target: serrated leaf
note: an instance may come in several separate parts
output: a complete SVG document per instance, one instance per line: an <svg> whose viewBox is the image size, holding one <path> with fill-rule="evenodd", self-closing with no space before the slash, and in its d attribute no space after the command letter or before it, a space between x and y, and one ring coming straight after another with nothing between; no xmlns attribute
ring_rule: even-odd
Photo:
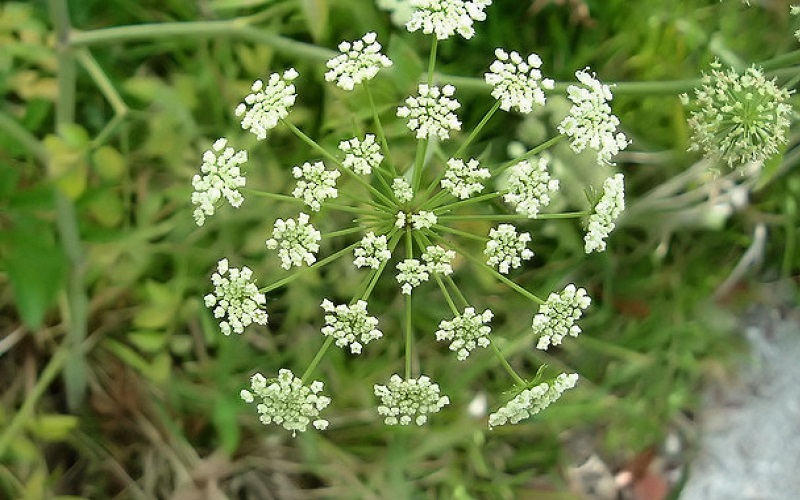
<svg viewBox="0 0 800 500"><path fill-rule="evenodd" d="M10 246L6 267L16 306L23 321L28 327L34 330L41 326L45 313L53 304L63 284L67 267L67 260L61 248L40 234L31 233L29 229L23 230L14 229L9 236Z"/></svg>

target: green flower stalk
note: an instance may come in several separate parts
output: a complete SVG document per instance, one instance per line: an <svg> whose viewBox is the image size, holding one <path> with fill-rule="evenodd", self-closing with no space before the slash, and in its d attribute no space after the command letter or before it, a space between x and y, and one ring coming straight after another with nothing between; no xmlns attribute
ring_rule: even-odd
<svg viewBox="0 0 800 500"><path fill-rule="evenodd" d="M428 83L418 84L417 92L396 109L416 142L415 160L409 165L396 165L375 104L370 96L372 120L362 125L364 135L336 137L338 148L331 151L285 120L297 98L293 82L301 77L293 68L253 84L252 91L235 110L243 128L262 141L273 128L284 125L324 161L307 162L291 170L296 184L290 194L247 191L307 208L295 217L275 220L265 248L276 253L287 274L258 290L248 268L229 269L225 259L212 279L217 289L205 299L225 333L240 333L250 324L267 324L266 294L288 284L308 269L318 269L346 257L363 278L348 303L338 304L322 298L321 346L301 378L281 367L275 380L256 373L240 396L248 403L256 401L263 424L279 424L293 433L305 431L310 423L319 430L328 426L319 415L332 401L321 393L323 384L310 378L332 345L357 356L378 342L397 342L404 347L404 375L393 374L386 385L374 384L378 415L388 425L422 425L451 402L423 367L414 365L412 352L420 336L429 335L444 343L458 361L464 361L476 350L485 348L511 377L516 396L489 419L490 426L515 423L543 409L577 382L577 375L561 375L550 385L521 377L492 341L493 311L480 305L481 297L468 298L457 286L460 264L482 271L531 302L532 328L540 349L560 344L565 336L581 332L576 323L591 302L584 289L572 285L544 300L515 281L515 276L534 255L532 235L509 222L532 224L539 219L588 217L587 252L605 250L607 237L624 206L621 173L608 178L601 201L592 210L559 214L546 212L552 200L559 196L559 181L551 177L546 160L538 155L566 136L576 152L594 148L601 169L628 143L610 109L611 90L586 71L576 73L581 84L567 90L574 105L558 136L511 160L476 159L468 156L470 146L497 110L527 113L546 104L545 91L554 89L552 80L542 77L540 57L497 49L485 77L495 101L476 128L462 135L456 87L431 84L437 43L457 34L469 39L474 33L473 23L484 19L489 0L410 0L415 9L407 29L433 35ZM236 190L246 182L238 167L247 159L247 152L234 152L222 138L205 154L192 199L198 225L202 225L224 198L236 208L244 201ZM362 86L369 96L369 83L393 62L381 52L376 33L367 33L361 40L340 43L341 54L328 61L325 78L346 92ZM393 282L404 303L402 334L379 330L379 318L367 310L380 280ZM450 312L442 315L437 332L416 331L414 313L421 287L437 287ZM313 224L322 209L346 213L352 224L323 235ZM463 222L489 221L488 235L465 231ZM319 255L322 238L342 246L328 255ZM496 180L508 170L508 181L500 188ZM512 213L497 213L502 199Z"/></svg>

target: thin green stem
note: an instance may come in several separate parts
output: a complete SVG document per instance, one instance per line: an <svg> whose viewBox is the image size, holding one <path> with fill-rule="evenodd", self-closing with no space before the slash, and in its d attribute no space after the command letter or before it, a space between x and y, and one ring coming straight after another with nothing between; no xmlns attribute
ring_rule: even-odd
<svg viewBox="0 0 800 500"><path fill-rule="evenodd" d="M345 172L352 178L362 185L378 199L388 206L392 206L393 202L386 196L359 175L354 172L350 169L345 167L339 159L290 122L282 119L281 121L299 138L313 149L317 150L326 158L335 164L341 170Z"/></svg>
<svg viewBox="0 0 800 500"><path fill-rule="evenodd" d="M88 328L88 300L84 280L84 257L74 203L61 189L55 191L56 219L60 240L70 262L66 293L67 309L64 313L69 325L67 343L72 349L64 367L64 377L68 407L72 410L78 409L82 404L86 387L86 370L84 354L76 349L86 339ZM58 57L57 75L58 94L56 105L56 130L75 123L76 84L76 66L75 55L68 45L72 30L68 7L66 0L49 0L49 7L51 19L56 32ZM54 167L48 164L48 174L53 175Z"/></svg>
<svg viewBox="0 0 800 500"><path fill-rule="evenodd" d="M500 101L495 101L492 107L485 115L476 127L472 131L466 140L461 145L453 156L453 158L460 158L463 153L474 140L493 116L500 106Z"/></svg>
<svg viewBox="0 0 800 500"><path fill-rule="evenodd" d="M411 295L410 293L404 297L405 315L405 351L404 355L405 367L405 379L411 378L412 360L413 334L412 317L412 310ZM407 227L405 230L405 253L407 259L413 259L413 242L411 230Z"/></svg>
<svg viewBox="0 0 800 500"><path fill-rule="evenodd" d="M495 177L511 166L528 159L536 155L558 143L566 137L564 134L559 134L530 150L521 156L511 160L493 169L492 168L492 173Z"/></svg>
<svg viewBox="0 0 800 500"><path fill-rule="evenodd" d="M472 198L458 201L445 205L443 205L432 210L437 215L453 210L460 207L476 204L493 199L501 197L503 193L496 192L492 192ZM426 205L424 208L428 208Z"/></svg>
<svg viewBox="0 0 800 500"><path fill-rule="evenodd" d="M544 304L546 302L534 294L525 289L508 278L481 260L460 248L458 248L454 245L458 252L472 262L477 266L493 275L497 279L530 300L540 305Z"/></svg>
<svg viewBox="0 0 800 500"><path fill-rule="evenodd" d="M192 38L228 36L265 44L286 55L308 60L325 61L337 56L338 52L314 45L296 41L267 31L262 28L248 26L248 19L233 19L231 20L183 22L149 23L92 30L88 31L72 30L69 37L62 39L74 48L96 45L105 46L115 43L139 40L185 37Z"/></svg>
<svg viewBox="0 0 800 500"><path fill-rule="evenodd" d="M511 377L515 381L515 385L525 388L527 386L527 382L521 377L517 373L511 366L502 353L490 337L490 346L495 356Z"/></svg>
<svg viewBox="0 0 800 500"><path fill-rule="evenodd" d="M365 231L363 226L356 226L334 231L321 235L323 239L327 239L339 237L361 232Z"/></svg>
<svg viewBox="0 0 800 500"><path fill-rule="evenodd" d="M25 395L25 399L22 405L2 431L0 435L0 457L3 457L7 448L11 442L33 416L35 406L71 356L72 350L81 351L80 346L64 342L57 350L55 354L51 357L32 389Z"/></svg>
<svg viewBox="0 0 800 500"><path fill-rule="evenodd" d="M413 177L412 184L412 188L415 193L418 189L421 182L423 169L425 164L425 158L427 154L427 149L429 142L428 138L418 140L415 157Z"/></svg>
<svg viewBox="0 0 800 500"><path fill-rule="evenodd" d="M103 95L109 103L116 114L124 114L128 111L128 107L125 103L107 75L88 49L83 48L75 50L75 55L77 60L86 71L100 90Z"/></svg>
<svg viewBox="0 0 800 500"><path fill-rule="evenodd" d="M368 282L366 289L361 295L361 300L368 300L369 297L386 267L389 261L387 260L382 262L377 270L376 269ZM389 241L388 246L390 253L393 252L402 236L402 233L396 228L392 228L388 236Z"/></svg>
<svg viewBox="0 0 800 500"><path fill-rule="evenodd" d="M446 276L445 279L448 284L451 288L463 307L467 307L470 305L463 294L460 289L456 284L452 276Z"/></svg>
<svg viewBox="0 0 800 500"><path fill-rule="evenodd" d="M45 147L37 138L10 116L4 112L0 110L0 130L4 131L19 143L39 161L46 164L49 160L49 156Z"/></svg>
<svg viewBox="0 0 800 500"><path fill-rule="evenodd" d="M368 81L363 84L373 115L373 120L377 130L379 140L383 149L386 162L391 170L391 174L394 178L398 175L391 157L391 154L387 138L376 106L373 97L369 83Z"/></svg>
<svg viewBox="0 0 800 500"><path fill-rule="evenodd" d="M468 232L463 231L443 225L437 224L433 226L436 230L475 240L484 243L489 239L484 237Z"/></svg>
<svg viewBox="0 0 800 500"><path fill-rule="evenodd" d="M584 217L587 213L586 211L573 212L548 214L538 214L535 219L523 214L486 214L464 215L444 215L436 217L440 221L458 221L481 220L511 221L522 220L535 220L558 219L572 219Z"/></svg>
<svg viewBox="0 0 800 500"><path fill-rule="evenodd" d="M317 352L312 360L303 374L301 378L302 383L305 384L307 383L309 378L323 358L325 354L329 348L333 343L336 338L332 336L327 336L323 344Z"/></svg>
<svg viewBox="0 0 800 500"><path fill-rule="evenodd" d="M450 309L454 316L458 316L459 312L446 287L439 275L434 274L434 278L436 281Z"/></svg>
<svg viewBox="0 0 800 500"><path fill-rule="evenodd" d="M427 77L427 83L429 86L433 84L434 78L434 73L436 61L438 45L438 39L436 36L432 36L432 42L429 57Z"/></svg>
<svg viewBox="0 0 800 500"><path fill-rule="evenodd" d="M356 242L340 250L319 261L307 267L302 267L286 277L279 280L258 290L262 293L268 293L271 291L290 283L307 272L324 266L334 261L345 254L349 252L361 242Z"/></svg>

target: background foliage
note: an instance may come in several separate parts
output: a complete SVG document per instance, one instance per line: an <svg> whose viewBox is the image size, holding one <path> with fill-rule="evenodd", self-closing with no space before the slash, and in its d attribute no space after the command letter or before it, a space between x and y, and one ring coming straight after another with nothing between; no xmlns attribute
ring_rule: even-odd
<svg viewBox="0 0 800 500"><path fill-rule="evenodd" d="M364 0L55 1L0 4L0 246L0 381L0 496L18 498L74 495L85 498L220 495L247 498L310 496L376 498L394 497L510 498L566 489L558 467L567 465L575 436L594 435L594 446L615 466L661 442L665 433L691 417L703 378L718 373L737 344L728 317L710 297L736 309L747 289L718 288L758 241L762 263L751 276L772 279L796 275L800 264L796 240L800 191L794 134L787 150L734 213L718 211L700 177L677 189L702 196L660 198L665 186L696 166L678 96L714 57L737 67L796 49L786 1L765 1L751 8L734 1L693 0L495 1L472 41L454 40L440 45L440 73L458 76L481 76L497 47L541 55L548 77L570 82L575 70L591 66L604 81L659 82L645 88L620 84L613 104L633 145L619 160L626 177L629 211L606 253L581 261L569 256L582 246L580 233L556 221L543 226L544 241L521 281L541 290L569 278L586 287L595 299L580 340L549 356L531 349L529 317L515 297L492 295L491 284L461 279L467 294L487 294L517 366L568 366L582 375L580 387L530 423L488 432L485 421L465 410L498 405L507 384L491 356L476 353L461 366L432 341L420 346L421 355L451 399L451 405L422 429L386 429L376 415L370 381L386 379L396 368L385 361L400 358L386 342L355 360L336 351L320 367L337 407L329 431L292 437L261 425L237 397L252 370L308 363L318 345L319 296L349 297L357 278L329 281L325 273L309 274L270 299L270 330L252 328L239 339L223 338L201 300L216 261L224 255L253 268L257 276L269 276L279 265L262 247L274 218L289 215L284 206L263 200L219 213L200 230L193 224L189 195L201 152L222 135L253 152L248 185L287 188L289 168L308 159L306 149L279 127L265 144L246 136L231 113L254 79L293 65L304 75L291 121L321 142L365 109L323 81L321 64L339 41L377 31L396 67L376 81L379 102L397 103L417 82L427 41L392 26L388 15ZM509 115L488 125L486 147L502 152L513 140L535 145L556 122L549 115L520 120ZM199 36L151 28L145 35L92 43L91 30L158 23L221 21L241 17L250 22ZM462 118L467 125L479 121L488 94L478 86L464 86ZM563 180L593 174L593 163L556 150ZM428 300L430 311L417 311L419 324L433 332L440 302ZM347 277L345 263L330 273ZM767 238L758 240L756 228L767 228Z"/></svg>

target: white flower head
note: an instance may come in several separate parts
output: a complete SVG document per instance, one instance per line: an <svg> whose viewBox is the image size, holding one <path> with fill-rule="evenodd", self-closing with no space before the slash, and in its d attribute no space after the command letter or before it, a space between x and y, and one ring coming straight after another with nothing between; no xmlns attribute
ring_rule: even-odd
<svg viewBox="0 0 800 500"><path fill-rule="evenodd" d="M268 131L276 127L280 120L288 116L288 112L295 102L296 98L295 87L291 82L299 76L295 68L289 68L281 75L277 73L271 74L266 85L260 80L256 80L251 87L252 93L247 95L242 103L238 105L235 111L235 115L241 118L241 126L244 130L248 130L260 140L265 140Z"/></svg>
<svg viewBox="0 0 800 500"><path fill-rule="evenodd" d="M343 162L343 166L359 174L366 175L371 173L373 168L378 167L382 161L384 157L380 152L380 146L376 143L374 134L367 134L362 142L357 138L353 138L349 140L340 142L338 147L345 155Z"/></svg>
<svg viewBox="0 0 800 500"><path fill-rule="evenodd" d="M349 347L352 354L360 354L363 346L374 340L382 338L382 332L377 329L378 319L367 314L367 301L360 300L352 305L335 305L325 298L320 306L326 312L325 319L325 325L321 331L325 336L331 336L335 338L335 344L339 347Z"/></svg>
<svg viewBox="0 0 800 500"><path fill-rule="evenodd" d="M399 211L396 215L396 219L395 226L400 229L404 228L410 219L410 215L406 213L403 211Z"/></svg>
<svg viewBox="0 0 800 500"><path fill-rule="evenodd" d="M628 141L624 134L616 131L620 121L612 112L609 103L612 99L612 95L609 85L602 84L587 69L576 71L576 77L583 86L570 85L567 89L567 96L573 104L568 115L562 121L558 127L559 132L569 137L572 150L576 153L580 153L587 147L597 151L597 163L614 165L611 161L612 157L627 147Z"/></svg>
<svg viewBox="0 0 800 500"><path fill-rule="evenodd" d="M453 273L451 262L455 258L456 254L453 250L449 250L437 245L427 246L425 251L422 255L422 260L430 273L443 275L447 276Z"/></svg>
<svg viewBox="0 0 800 500"><path fill-rule="evenodd" d="M485 168L480 168L479 163L476 159L471 159L465 163L464 160L453 158L447 161L447 169L443 178L440 184L442 188L446 190L455 197L463 200L468 198L474 194L478 193L484 189L483 181L491 177L489 170Z"/></svg>
<svg viewBox="0 0 800 500"><path fill-rule="evenodd" d="M359 245L354 250L354 265L359 268L364 267L369 267L373 269L378 269L382 263L391 258L391 253L388 248L387 239L385 235L376 236L374 232L368 232L362 238Z"/></svg>
<svg viewBox="0 0 800 500"><path fill-rule="evenodd" d="M490 240L487 242L484 253L488 258L487 265L497 267L499 272L507 275L511 268L516 268L522 265L522 260L528 260L534 256L534 252L527 248L527 243L531 241L531 236L528 232L518 234L515 227L510 224L501 224L496 227L491 229L489 234Z"/></svg>
<svg viewBox="0 0 800 500"><path fill-rule="evenodd" d="M410 217L413 229L418 230L423 229L427 229L431 227L436 224L438 219L434 213L429 211L424 211L422 210L417 213L411 214Z"/></svg>
<svg viewBox="0 0 800 500"><path fill-rule="evenodd" d="M264 309L266 301L265 295L259 291L252 277L252 271L247 266L240 269L234 268L229 268L228 259L223 259L218 262L217 271L212 275L211 280L215 290L204 297L205 306L213 309L214 318L223 319L218 323L222 332L226 336L232 333L241 334L247 326L253 323L265 325L269 317Z"/></svg>
<svg viewBox="0 0 800 500"><path fill-rule="evenodd" d="M767 80L760 68L751 65L742 75L731 69L723 71L719 62L715 61L711 66L711 73L703 75L701 86L695 89L694 101L685 94L681 96L683 103L690 106L691 114L688 122L692 132L692 145L689 150L699 150L708 158L714 160L721 159L731 167L750 162L761 164L779 152L779 148L786 143L792 108L788 101L790 94L788 90L778 87L775 80Z"/></svg>
<svg viewBox="0 0 800 500"><path fill-rule="evenodd" d="M411 201L414 197L414 193L412 188L409 182L405 178L399 177L393 180L392 186L392 190L395 196L400 203L407 203Z"/></svg>
<svg viewBox="0 0 800 500"><path fill-rule="evenodd" d="M534 104L543 106L546 101L544 89L550 90L554 89L554 80L543 78L540 69L542 62L539 56L531 53L525 60L519 53L513 51L509 53L500 48L494 51L497 58L489 67L490 72L485 74L485 81L493 87L492 96L500 102L500 108L508 112L514 107L521 113L526 114L532 112Z"/></svg>
<svg viewBox="0 0 800 500"><path fill-rule="evenodd" d="M416 379L403 380L399 375L395 374L390 377L388 385L374 385L374 394L381 399L381 403L378 407L378 413L384 417L384 422L388 425L408 425L413 423L420 426L427 422L428 415L439 412L445 405L449 404L449 397L440 395L439 384L432 383L429 377L423 375Z"/></svg>
<svg viewBox="0 0 800 500"><path fill-rule="evenodd" d="M325 199L338 197L338 192L335 186L340 173L338 170L325 170L323 162L317 162L313 163L307 162L300 166L295 166L292 171L295 178L298 179L297 184L292 194L295 198L301 199L314 211L319 211L321 208L321 204Z"/></svg>
<svg viewBox="0 0 800 500"><path fill-rule="evenodd" d="M328 420L318 418L320 413L330 404L330 398L320 394L324 387L322 382L314 381L308 386L303 385L302 380L287 369L281 369L276 379L266 379L260 372L251 377L251 390L241 390L240 396L246 403L252 403L258 397L257 410L260 415L260 420L264 425L275 424L280 425L290 432L295 436L297 432L305 432L309 423L319 430L324 430L328 425Z"/></svg>
<svg viewBox="0 0 800 500"><path fill-rule="evenodd" d="M603 193L588 221L587 233L584 238L585 244L585 250L586 254L596 251L604 251L606 247L605 239L616 226L615 222L625 208L624 193L624 179L623 174L618 174L605 180L603 186Z"/></svg>
<svg viewBox="0 0 800 500"><path fill-rule="evenodd" d="M541 350L547 350L550 345L560 345L567 335L577 337L583 330L575 323L582 315L583 311L589 307L591 299L583 288L578 288L573 284L568 284L560 294L551 293L544 304L540 306L538 313L533 317L532 328L534 333L539 339L536 347Z"/></svg>
<svg viewBox="0 0 800 500"><path fill-rule="evenodd" d="M455 87L447 85L441 88L424 84L419 84L417 97L411 96L406 99L406 106L399 107L396 116L409 119L407 125L410 130L416 131L416 138L421 139L433 137L438 137L443 140L448 139L450 130L460 130L461 124L454 111L460 107L460 103L456 100L451 98L455 92Z"/></svg>
<svg viewBox="0 0 800 500"><path fill-rule="evenodd" d="M273 237L265 242L268 249L277 249L284 269L288 270L293 266L312 265L316 260L316 254L319 250L319 242L322 236L309 221L309 216L304 213L300 213L297 220L291 219L284 220L280 219L276 220L273 231Z"/></svg>
<svg viewBox="0 0 800 500"><path fill-rule="evenodd" d="M440 321L439 330L435 333L437 341L451 341L449 349L457 353L457 359L461 361L465 360L476 347L488 347L490 343L488 336L492 329L488 324L494 315L488 308L482 314L476 314L474 308L468 306L462 314L449 321Z"/></svg>
<svg viewBox="0 0 800 500"><path fill-rule="evenodd" d="M398 271L396 278L397 282L401 285L401 290L403 294L408 295L412 294L412 289L430 278L427 266L422 264L416 259L407 259L398 263L396 267Z"/></svg>
<svg viewBox="0 0 800 500"><path fill-rule="evenodd" d="M546 383L541 383L532 388L523 390L514 398L489 416L489 428L507 424L516 424L542 411L560 398L565 391L574 387L578 379L578 375L562 373L550 384Z"/></svg>
<svg viewBox="0 0 800 500"><path fill-rule="evenodd" d="M504 200L514 206L517 213L533 218L537 217L540 209L547 206L551 200L551 196L558 192L559 186L559 181L551 178L547 168L547 158L540 158L538 162L524 161L518 163L511 167L507 185L508 192L504 196Z"/></svg>
<svg viewBox="0 0 800 500"><path fill-rule="evenodd" d="M238 188L245 186L246 181L245 177L241 175L240 166L248 160L247 151L237 151L231 147L227 147L227 139L221 138L214 142L211 149L204 152L201 168L201 174L195 174L192 179L193 191L191 201L196 207L193 214L196 223L199 227L204 224L206 217L214 215L217 203L224 197L230 205L236 208L240 207L244 199Z"/></svg>
<svg viewBox="0 0 800 500"><path fill-rule="evenodd" d="M457 33L466 39L472 38L475 32L473 26L474 21L483 21L486 17L484 9L491 4L491 0L474 0L470 1L458 0L409 0L410 5L415 9L406 25L409 32L414 32L421 29L426 34L433 34L440 40L446 39Z"/></svg>
<svg viewBox="0 0 800 500"><path fill-rule="evenodd" d="M331 82L335 81L337 86L345 90L353 90L354 86L374 78L380 69L391 66L392 62L389 58L380 52L382 46L376 41L377 35L373 32L369 32L361 39L353 42L343 41L338 46L341 54L327 61L326 66L330 69L325 74L325 80Z"/></svg>

